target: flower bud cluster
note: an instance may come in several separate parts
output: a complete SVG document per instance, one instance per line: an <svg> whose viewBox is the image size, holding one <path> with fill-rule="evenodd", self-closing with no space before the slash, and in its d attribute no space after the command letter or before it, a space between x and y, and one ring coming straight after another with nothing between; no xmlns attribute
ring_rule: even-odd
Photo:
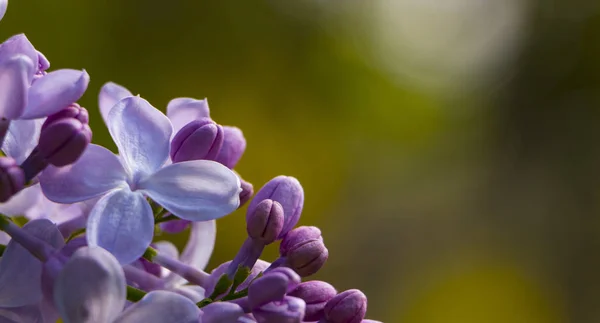
<svg viewBox="0 0 600 323"><path fill-rule="evenodd" d="M118 150L118 155L101 146L93 144L88 111L77 103L87 89L90 77L85 70L62 69L50 71L50 62L21 34L0 43L0 230L10 236L9 244L0 246L0 321L21 322L110 323L284 322L365 323L367 300L362 291L350 290L340 293L327 282L301 280L318 272L324 265L329 255L320 230L312 226L297 226L304 205L304 190L296 177L278 176L269 181L254 195L253 186L234 171L246 148L246 139L239 128L219 124L211 118L207 99L175 98L166 106L166 116L144 99L118 84L110 82L103 85L98 98L99 111ZM215 221L246 205L246 239L234 258L208 273L205 269L215 245L216 233ZM154 241L162 233L178 233L189 229L188 243L181 252L169 241ZM270 263L260 259L265 246L279 242L279 257ZM8 0L0 0L0 21L6 12Z"/></svg>

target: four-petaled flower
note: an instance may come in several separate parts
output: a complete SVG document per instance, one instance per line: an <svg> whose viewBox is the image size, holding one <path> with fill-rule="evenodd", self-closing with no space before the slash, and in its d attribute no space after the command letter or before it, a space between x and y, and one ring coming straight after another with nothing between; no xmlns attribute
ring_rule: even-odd
<svg viewBox="0 0 600 323"><path fill-rule="evenodd" d="M72 203L102 196L89 214L86 234L89 245L103 247L112 253L123 265L139 258L150 244L154 233L154 218L152 209L146 198L150 198L176 216L191 221L206 221L219 218L236 210L239 204L240 182L238 176L226 167L216 162L204 160L189 161L164 166L169 157L170 141L173 130L171 123L165 115L138 96L129 96L119 101L110 111L107 117L109 131L118 148L119 156L100 146L90 145L78 161L70 166L58 168L50 166L40 175L40 184L45 195L51 200L58 203Z"/></svg>

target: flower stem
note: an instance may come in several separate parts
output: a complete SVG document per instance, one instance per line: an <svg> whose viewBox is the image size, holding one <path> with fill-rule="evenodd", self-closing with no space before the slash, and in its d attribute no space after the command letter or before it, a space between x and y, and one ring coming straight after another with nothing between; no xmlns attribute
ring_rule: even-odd
<svg viewBox="0 0 600 323"><path fill-rule="evenodd" d="M142 299L146 294L145 292L141 290L136 288L129 285L127 285L127 293L126 295L128 300L132 302L136 302Z"/></svg>

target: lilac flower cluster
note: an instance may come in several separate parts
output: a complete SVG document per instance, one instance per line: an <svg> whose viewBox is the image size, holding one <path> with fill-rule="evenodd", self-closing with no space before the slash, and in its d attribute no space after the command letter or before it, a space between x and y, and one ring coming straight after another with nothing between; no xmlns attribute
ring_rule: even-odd
<svg viewBox="0 0 600 323"><path fill-rule="evenodd" d="M245 150L246 142L241 129L217 124L210 116L207 100L177 98L168 103L166 116L147 101L115 83L104 84L99 95L100 112L118 149L118 154L92 143L87 110L76 103L87 89L89 77L85 70L62 69L48 72L51 63L22 35L15 35L0 45L0 233L0 322L39 322L92 323L282 322L358 323L377 322L364 319L367 303L365 295L356 289L339 292L327 282L313 280L302 282L302 278L314 275L325 263L329 254L317 227L297 227L304 201L304 191L294 177L279 176L266 183L251 200L254 188L233 171ZM233 212L247 202L247 238L234 259L219 266L209 273L204 271L214 247L216 232L215 220ZM159 232L181 233L190 228L187 244L181 254L172 243L164 241L153 242ZM271 263L259 259L264 247L280 240L280 257ZM6 11L7 0L0 0L0 20Z"/></svg>

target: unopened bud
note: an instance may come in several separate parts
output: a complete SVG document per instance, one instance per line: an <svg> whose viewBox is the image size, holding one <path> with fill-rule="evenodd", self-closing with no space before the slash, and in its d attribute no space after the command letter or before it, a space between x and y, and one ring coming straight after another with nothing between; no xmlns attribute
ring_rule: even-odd
<svg viewBox="0 0 600 323"><path fill-rule="evenodd" d="M62 118L54 120L52 119L46 121L42 127L39 143L37 147L42 157L44 157L48 163L58 167L66 166L75 162L80 157L91 141L92 133L90 126L74 118Z"/></svg>
<svg viewBox="0 0 600 323"><path fill-rule="evenodd" d="M359 323L364 319L367 308L367 298L360 290L352 289L343 292L337 295L326 304L324 310L325 318L328 323Z"/></svg>
<svg viewBox="0 0 600 323"><path fill-rule="evenodd" d="M291 291L300 283L301 279L294 271L288 268L277 268L266 273L251 284L248 289L248 299L251 308L256 308L264 305L270 302L279 301L283 300L287 292Z"/></svg>
<svg viewBox="0 0 600 323"><path fill-rule="evenodd" d="M324 316L324 308L328 301L332 299L337 293L336 289L331 285L322 281L308 281L298 285L295 289L287 295L300 298L304 300L306 304L306 311L304 321L317 321Z"/></svg>
<svg viewBox="0 0 600 323"><path fill-rule="evenodd" d="M268 199L267 199L260 202L253 210L253 214L250 214L247 218L247 232L249 237L259 240L267 244L272 243L279 235L283 226L284 216L282 207L278 202Z"/></svg>
<svg viewBox="0 0 600 323"><path fill-rule="evenodd" d="M328 258L328 249L326 248L320 235L316 236L316 231L310 227L300 227L292 231L285 237L280 246L280 253L286 260L286 265L296 271L300 276L305 277L312 275L322 268Z"/></svg>
<svg viewBox="0 0 600 323"><path fill-rule="evenodd" d="M47 118L42 126L43 131L47 126L52 124L58 120L64 118L73 118L79 120L83 124L89 124L89 116L88 112L85 108L81 107L76 103L71 104L71 105L52 115Z"/></svg>
<svg viewBox="0 0 600 323"><path fill-rule="evenodd" d="M191 122L184 126L174 137L171 144L171 158L174 163L193 160L214 160L216 157L223 143L223 128L208 118L202 118Z"/></svg>
<svg viewBox="0 0 600 323"><path fill-rule="evenodd" d="M14 159L10 157L0 157L0 203L3 203L7 201L18 192L23 189L25 182L25 176L23 170L19 167Z"/></svg>
<svg viewBox="0 0 600 323"><path fill-rule="evenodd" d="M223 138L224 136L223 144L215 160L220 163L231 169L233 169L240 159L244 152L246 148L246 141L241 130L237 127L225 126L223 128Z"/></svg>
<svg viewBox="0 0 600 323"><path fill-rule="evenodd" d="M260 189L248 207L247 218L251 214L262 200L269 199L280 203L284 211L284 225L278 237L279 240L296 225L299 219L303 207L304 197L303 189L298 180L293 177L285 176L278 176L271 180Z"/></svg>

